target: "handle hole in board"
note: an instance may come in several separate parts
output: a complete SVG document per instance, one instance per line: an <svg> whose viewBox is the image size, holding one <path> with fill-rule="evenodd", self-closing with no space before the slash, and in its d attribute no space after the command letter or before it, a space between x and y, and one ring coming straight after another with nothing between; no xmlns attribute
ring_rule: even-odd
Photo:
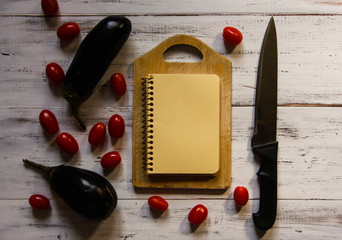
<svg viewBox="0 0 342 240"><path fill-rule="evenodd" d="M203 55L201 51L197 48L189 45L183 44L178 44L170 47L163 53L163 60L167 62L201 62L203 59Z"/></svg>

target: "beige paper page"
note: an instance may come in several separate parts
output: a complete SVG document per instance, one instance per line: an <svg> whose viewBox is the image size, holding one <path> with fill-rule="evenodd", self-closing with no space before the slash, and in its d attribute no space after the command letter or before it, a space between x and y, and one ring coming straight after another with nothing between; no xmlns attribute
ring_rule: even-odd
<svg viewBox="0 0 342 240"><path fill-rule="evenodd" d="M151 169L146 172L149 174L214 174L219 170L220 156L220 85L219 76L212 74L151 74L153 81L153 144L149 145L153 147L151 156L153 159Z"/></svg>

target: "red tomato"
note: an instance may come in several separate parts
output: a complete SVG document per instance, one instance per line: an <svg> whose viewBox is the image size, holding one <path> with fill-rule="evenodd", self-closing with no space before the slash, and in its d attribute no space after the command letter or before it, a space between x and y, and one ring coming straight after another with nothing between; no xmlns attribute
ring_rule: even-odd
<svg viewBox="0 0 342 240"><path fill-rule="evenodd" d="M41 209L45 209L49 208L50 204L50 202L48 198L42 195L38 194L33 194L29 199L29 204L34 208Z"/></svg>
<svg viewBox="0 0 342 240"><path fill-rule="evenodd" d="M120 73L116 73L111 76L111 85L113 92L119 96L123 96L125 94L126 90L126 82L124 76Z"/></svg>
<svg viewBox="0 0 342 240"><path fill-rule="evenodd" d="M80 33L80 29L77 23L73 22L67 22L60 26L57 30L57 35L59 39L64 40L70 40L76 37Z"/></svg>
<svg viewBox="0 0 342 240"><path fill-rule="evenodd" d="M57 0L41 0L41 6L45 15L48 16L50 16L54 15L58 12L59 6Z"/></svg>
<svg viewBox="0 0 342 240"><path fill-rule="evenodd" d="M100 162L102 167L105 169L112 169L116 167L121 162L121 158L120 154L116 151L112 151L107 153L103 156L102 157Z"/></svg>
<svg viewBox="0 0 342 240"><path fill-rule="evenodd" d="M48 134L56 134L59 130L59 125L57 120L54 114L49 110L42 110L39 116L39 120L42 127Z"/></svg>
<svg viewBox="0 0 342 240"><path fill-rule="evenodd" d="M200 204L199 204L194 207L193 207L188 216L188 219L190 223L197 226L204 222L208 214L208 210L207 209L204 205Z"/></svg>
<svg viewBox="0 0 342 240"><path fill-rule="evenodd" d="M100 122L98 123L96 123L92 128L89 133L88 140L89 143L93 145L99 145L104 141L106 133L106 127L104 123Z"/></svg>
<svg viewBox="0 0 342 240"><path fill-rule="evenodd" d="M240 207L244 206L248 202L249 196L248 190L245 187L239 186L235 188L234 193L234 199L236 206Z"/></svg>
<svg viewBox="0 0 342 240"><path fill-rule="evenodd" d="M63 132L57 137L56 141L58 145L61 149L67 153L72 155L76 154L79 150L79 148L78 144L76 140L73 136L68 133L64 132Z"/></svg>
<svg viewBox="0 0 342 240"><path fill-rule="evenodd" d="M168 208L168 202L166 200L159 196L152 196L148 199L148 203L150 207L151 208L155 210L163 212L167 210Z"/></svg>
<svg viewBox="0 0 342 240"><path fill-rule="evenodd" d="M54 63L49 63L46 67L46 74L48 79L49 79L51 83L55 85L59 85L62 84L64 79L65 75L64 71L61 66L56 63L52 62Z"/></svg>
<svg viewBox="0 0 342 240"><path fill-rule="evenodd" d="M233 27L225 27L223 31L223 37L226 42L232 46L236 46L236 45L240 44L243 38L243 37L240 31L237 29Z"/></svg>
<svg viewBox="0 0 342 240"><path fill-rule="evenodd" d="M125 128L125 123L123 119L119 114L114 114L110 119L108 125L108 129L109 135L113 138L120 138L123 136Z"/></svg>

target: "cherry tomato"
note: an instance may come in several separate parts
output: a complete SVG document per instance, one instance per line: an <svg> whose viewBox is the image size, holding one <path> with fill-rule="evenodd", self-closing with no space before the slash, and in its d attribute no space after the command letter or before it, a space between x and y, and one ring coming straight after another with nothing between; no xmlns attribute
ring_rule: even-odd
<svg viewBox="0 0 342 240"><path fill-rule="evenodd" d="M208 214L208 210L207 209L204 205L200 204L199 204L194 207L193 207L188 216L188 219L190 223L197 226L204 222Z"/></svg>
<svg viewBox="0 0 342 240"><path fill-rule="evenodd" d="M100 160L101 166L105 169L112 169L116 167L121 162L121 158L120 154L116 151L111 151L102 156L101 161Z"/></svg>
<svg viewBox="0 0 342 240"><path fill-rule="evenodd" d="M63 132L57 137L56 141L58 145L61 149L67 153L72 155L76 154L79 150L79 148L78 144L76 140L71 134L64 132Z"/></svg>
<svg viewBox="0 0 342 240"><path fill-rule="evenodd" d="M58 12L59 8L58 1L56 0L41 0L41 6L45 15L47 16L51 16L56 14Z"/></svg>
<svg viewBox="0 0 342 240"><path fill-rule="evenodd" d="M148 199L148 203L150 207L151 208L158 211L163 212L167 210L168 208L168 202L166 200L159 196L152 196Z"/></svg>
<svg viewBox="0 0 342 240"><path fill-rule="evenodd" d="M101 144L104 141L106 133L106 127L104 123L100 122L98 123L96 123L92 128L89 133L88 140L89 143L96 146Z"/></svg>
<svg viewBox="0 0 342 240"><path fill-rule="evenodd" d="M57 120L54 114L49 110L42 110L39 116L39 120L42 127L47 133L52 135L57 133L59 130L59 125Z"/></svg>
<svg viewBox="0 0 342 240"><path fill-rule="evenodd" d="M49 63L46 67L46 73L47 77L50 81L51 83L55 85L59 85L62 84L64 79L65 75L64 71L61 66L56 63L52 62L54 63Z"/></svg>
<svg viewBox="0 0 342 240"><path fill-rule="evenodd" d="M240 31L237 29L233 27L225 27L223 31L223 37L226 42L232 46L236 46L236 45L240 44L243 38L243 37Z"/></svg>
<svg viewBox="0 0 342 240"><path fill-rule="evenodd" d="M80 29L77 23L73 22L67 22L60 26L57 30L57 35L59 39L64 40L70 40L75 38L80 33Z"/></svg>
<svg viewBox="0 0 342 240"><path fill-rule="evenodd" d="M123 119L119 114L114 114L110 119L108 125L108 129L109 135L113 138L120 138L123 136L125 128L125 123Z"/></svg>
<svg viewBox="0 0 342 240"><path fill-rule="evenodd" d="M33 208L42 209L46 209L50 207L50 202L48 198L42 195L38 194L33 194L29 199L29 203Z"/></svg>
<svg viewBox="0 0 342 240"><path fill-rule="evenodd" d="M111 76L111 85L113 92L119 96L123 96L125 94L126 90L126 82L124 76L120 73L116 73Z"/></svg>
<svg viewBox="0 0 342 240"><path fill-rule="evenodd" d="M248 190L245 187L239 186L235 188L234 193L234 199L236 206L240 207L244 206L248 202L249 196Z"/></svg>

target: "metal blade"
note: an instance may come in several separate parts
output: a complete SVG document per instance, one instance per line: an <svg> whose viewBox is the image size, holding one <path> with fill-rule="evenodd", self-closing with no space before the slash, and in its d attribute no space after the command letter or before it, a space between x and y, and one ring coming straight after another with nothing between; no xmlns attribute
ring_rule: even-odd
<svg viewBox="0 0 342 240"><path fill-rule="evenodd" d="M258 69L255 105L254 131L251 143L252 147L255 147L276 141L277 103L277 41L275 25L273 17L272 17L266 30L261 50Z"/></svg>

